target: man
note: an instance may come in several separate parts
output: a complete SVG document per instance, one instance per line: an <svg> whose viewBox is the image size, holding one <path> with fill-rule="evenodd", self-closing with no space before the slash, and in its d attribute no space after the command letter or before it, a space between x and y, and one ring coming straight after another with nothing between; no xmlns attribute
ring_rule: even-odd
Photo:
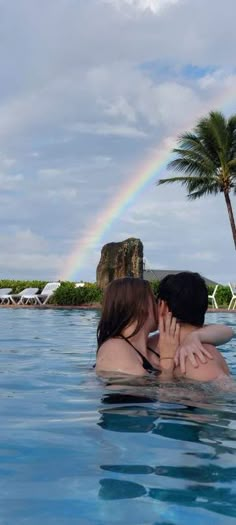
<svg viewBox="0 0 236 525"><path fill-rule="evenodd" d="M158 310L159 316L164 316L169 310L180 324L180 345L189 334L204 326L205 314L208 307L208 291L204 280L198 273L182 272L175 275L169 275L161 281L158 294ZM186 371L184 377L200 381L208 381L231 375L225 360L219 351L213 345L207 344L202 344L212 356L204 365L197 357L197 367L194 366L190 359L186 359ZM183 375L179 366L174 371L175 377L180 377Z"/></svg>

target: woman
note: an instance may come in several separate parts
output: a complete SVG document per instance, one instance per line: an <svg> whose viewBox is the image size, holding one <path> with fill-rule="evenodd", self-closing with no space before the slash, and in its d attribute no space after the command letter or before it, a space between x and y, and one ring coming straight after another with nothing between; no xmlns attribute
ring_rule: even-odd
<svg viewBox="0 0 236 525"><path fill-rule="evenodd" d="M147 375L151 372L161 374L167 377L172 377L174 368L180 363L182 367L187 355L194 362L193 353L197 355L202 362L206 361L205 356L211 359L211 354L201 346L205 333L207 343L211 337L213 344L218 344L217 337L214 337L214 327L205 327L190 334L184 341L179 350L179 326L170 313L157 319L157 307L154 295L148 281L136 278L128 278L116 279L110 283L105 291L102 312L97 332L98 347L96 365L96 373L108 375L112 372L141 376ZM157 348L157 339L153 338L148 342L149 333L157 330L159 320L158 352ZM220 342L224 339L223 335L224 327L216 327L217 331L221 335ZM225 341L229 340L226 334Z"/></svg>

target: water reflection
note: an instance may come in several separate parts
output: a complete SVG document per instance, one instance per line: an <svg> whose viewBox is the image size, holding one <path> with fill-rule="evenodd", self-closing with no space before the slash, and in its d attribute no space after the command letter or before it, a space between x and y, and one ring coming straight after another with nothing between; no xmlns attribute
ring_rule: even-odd
<svg viewBox="0 0 236 525"><path fill-rule="evenodd" d="M137 483L121 480L117 480L112 478L110 479L100 479L100 486L99 497L106 500L129 499L138 498L147 494L146 489L141 485Z"/></svg>
<svg viewBox="0 0 236 525"><path fill-rule="evenodd" d="M142 435L147 433L146 450L141 456L126 453L125 446L122 450L122 455L126 462L116 461L100 464L101 474L98 495L101 500L125 500L146 498L162 503L205 510L229 517L236 517L236 424L236 413L235 402L230 401L228 407L224 405L221 395L221 403L214 397L209 402L209 397L194 406L185 405L174 402L165 403L158 401L158 393L152 395L146 390L131 393L115 392L106 392L102 399L98 424L101 429L113 433L119 434L124 443L128 442L127 450L131 451L130 444L142 451L143 442ZM145 455L149 456L152 450L152 461L147 463L142 461Z"/></svg>
<svg viewBox="0 0 236 525"><path fill-rule="evenodd" d="M236 508L235 493L229 488L217 488L213 486L209 486L197 484L197 486L188 485L183 489L171 489L151 488L148 493L149 497L159 501L164 501L168 503L201 508L227 516L236 517Z"/></svg>
<svg viewBox="0 0 236 525"><path fill-rule="evenodd" d="M156 412L150 409L146 409L145 407L133 406L131 407L123 407L104 410L99 411L101 415L98 425L104 429L112 431L120 432L124 432L145 433L154 430L156 421L158 416L157 416Z"/></svg>
<svg viewBox="0 0 236 525"><path fill-rule="evenodd" d="M229 488L217 488L213 486L209 486L198 484L195 486L186 484L183 489L179 488L172 489L168 488L149 488L137 483L125 480L120 480L112 478L100 479L99 497L104 500L123 500L140 498L145 496L158 501L181 506L188 506L200 508L208 510L227 516L236 517L236 508L235 493Z"/></svg>

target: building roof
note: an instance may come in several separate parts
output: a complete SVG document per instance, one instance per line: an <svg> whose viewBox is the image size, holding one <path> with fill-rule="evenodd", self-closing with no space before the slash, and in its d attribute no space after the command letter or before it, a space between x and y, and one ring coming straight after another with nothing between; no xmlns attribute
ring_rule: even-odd
<svg viewBox="0 0 236 525"><path fill-rule="evenodd" d="M151 269L147 269L149 270L144 270L143 276L145 280L152 281L160 281L168 275L170 274L175 275L184 270L166 270L160 269L162 270ZM214 285L219 284L210 279L203 276L204 279L207 285Z"/></svg>

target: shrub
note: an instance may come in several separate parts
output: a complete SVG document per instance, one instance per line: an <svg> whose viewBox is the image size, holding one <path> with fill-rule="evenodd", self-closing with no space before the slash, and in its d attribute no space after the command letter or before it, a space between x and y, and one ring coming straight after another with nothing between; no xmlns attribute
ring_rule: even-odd
<svg viewBox="0 0 236 525"><path fill-rule="evenodd" d="M11 288L13 293L18 293L22 291L23 289L28 288L38 288L40 292L41 292L45 285L46 285L48 281L44 281L34 280L30 281L26 280L17 280L4 279L0 280L0 288Z"/></svg>
<svg viewBox="0 0 236 525"><path fill-rule="evenodd" d="M229 304L232 296L229 286L219 285L216 295L216 299L218 306L223 307L228 307ZM214 285L210 285L209 287L208 285L208 291L209 295L212 295L215 287ZM209 302L210 307L212 304L211 299Z"/></svg>
<svg viewBox="0 0 236 525"><path fill-rule="evenodd" d="M156 280L151 282L150 281L151 287L156 298L157 298L158 293L159 289L159 283L160 285L159 281Z"/></svg>
<svg viewBox="0 0 236 525"><path fill-rule="evenodd" d="M56 291L50 299L50 303L64 306L89 304L102 302L103 292L95 283L85 283L84 287L75 288L75 284L71 282L62 282L60 287ZM34 280L18 280L2 279L0 282L0 288L11 288L14 293L18 293L24 289L29 287L38 288L40 293L48 281ZM232 295L229 286L219 285L216 296L216 300L219 307L228 307ZM157 296L159 287L159 281L150 282L155 296ZM214 290L214 284L207 287L210 296ZM208 305L212 305L211 300Z"/></svg>
<svg viewBox="0 0 236 525"><path fill-rule="evenodd" d="M64 306L75 305L79 305L97 303L101 303L102 299L102 291L96 284L90 283L86 283L84 287L75 288L74 283L68 282L64 282L55 292L51 299L51 304L55 304Z"/></svg>

